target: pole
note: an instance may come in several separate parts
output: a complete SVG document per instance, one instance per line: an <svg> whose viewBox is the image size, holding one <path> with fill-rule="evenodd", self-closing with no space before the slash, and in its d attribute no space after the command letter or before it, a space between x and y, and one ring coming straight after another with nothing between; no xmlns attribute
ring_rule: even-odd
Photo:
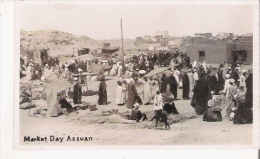
<svg viewBox="0 0 260 159"><path fill-rule="evenodd" d="M122 57L123 55L122 64L122 74L126 73L125 72L125 66L124 57L124 53L123 40L123 32L122 21L122 17L121 19L121 23L120 21L121 25L121 33L122 47Z"/></svg>

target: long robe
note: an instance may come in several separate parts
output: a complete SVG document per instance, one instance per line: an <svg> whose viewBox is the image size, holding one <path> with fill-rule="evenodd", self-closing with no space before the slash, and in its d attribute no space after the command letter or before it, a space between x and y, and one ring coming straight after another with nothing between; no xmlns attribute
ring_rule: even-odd
<svg viewBox="0 0 260 159"><path fill-rule="evenodd" d="M116 94L116 104L124 104L125 102L125 94L126 88L122 87L124 86L119 86L118 84Z"/></svg>
<svg viewBox="0 0 260 159"><path fill-rule="evenodd" d="M191 106L195 109L195 111L198 115L202 115L208 106L207 104L208 100L207 102L207 96L209 89L208 91L208 87L207 85L203 79L199 79L194 86L193 92L194 92L191 102Z"/></svg>
<svg viewBox="0 0 260 159"><path fill-rule="evenodd" d="M253 113L252 108L248 107L242 102L240 103L239 104L237 110L234 117L233 122L235 124L249 124L253 123Z"/></svg>
<svg viewBox="0 0 260 159"><path fill-rule="evenodd" d="M147 81L143 81L142 86L143 84L143 102L144 104L149 103L150 103L150 102L152 99L151 89L150 85L150 81L148 79Z"/></svg>
<svg viewBox="0 0 260 159"><path fill-rule="evenodd" d="M232 111L230 110L235 106L235 102L233 101L234 95L238 94L237 93L237 89L235 85L231 85L227 88L226 99L226 103L227 107L226 112L226 116L230 117L229 116Z"/></svg>
<svg viewBox="0 0 260 159"><path fill-rule="evenodd" d="M81 85L80 87L79 83L76 83L73 87L73 103L76 104L81 104L82 92Z"/></svg>
<svg viewBox="0 0 260 159"><path fill-rule="evenodd" d="M224 89L224 85L225 81L223 77L222 73L218 73L218 84L217 82L218 88L218 92Z"/></svg>
<svg viewBox="0 0 260 159"><path fill-rule="evenodd" d="M193 78L193 74L189 72L188 74L187 72L187 74L189 78L189 84L190 84L189 88L189 92L193 92L192 91L194 85L193 81L194 82Z"/></svg>
<svg viewBox="0 0 260 159"><path fill-rule="evenodd" d="M183 93L182 98L189 98L189 94L190 84L189 78L187 74L184 74L182 77L183 89Z"/></svg>
<svg viewBox="0 0 260 159"><path fill-rule="evenodd" d="M132 109L134 104L135 100L137 97L138 96L136 88L134 83L129 83L128 86L128 92L127 107L128 109Z"/></svg>
<svg viewBox="0 0 260 159"><path fill-rule="evenodd" d="M100 105L107 105L107 86L105 82L106 81L100 81L99 89L98 94L99 94L98 103Z"/></svg>
<svg viewBox="0 0 260 159"><path fill-rule="evenodd" d="M216 76L209 76L208 80L210 89L210 91L211 91L215 92L213 93L217 95L218 94L218 90L217 86L218 88L217 84L218 84Z"/></svg>
<svg viewBox="0 0 260 159"><path fill-rule="evenodd" d="M29 66L27 68L26 74L27 72L26 78L27 76L27 80L31 80L32 74L31 70L32 72L32 68L33 67Z"/></svg>
<svg viewBox="0 0 260 159"><path fill-rule="evenodd" d="M253 74L249 74L249 75L246 80L246 86L247 90L246 91L246 95L244 105L245 103L246 107L251 108L253 107Z"/></svg>
<svg viewBox="0 0 260 159"><path fill-rule="evenodd" d="M168 81L167 77L166 76L162 76L161 79L161 85L160 92L163 93L165 92L167 87Z"/></svg>
<svg viewBox="0 0 260 159"><path fill-rule="evenodd" d="M170 85L170 92L174 95L174 99L177 99L177 94L178 84L174 76L170 76L169 78L168 76L168 81Z"/></svg>

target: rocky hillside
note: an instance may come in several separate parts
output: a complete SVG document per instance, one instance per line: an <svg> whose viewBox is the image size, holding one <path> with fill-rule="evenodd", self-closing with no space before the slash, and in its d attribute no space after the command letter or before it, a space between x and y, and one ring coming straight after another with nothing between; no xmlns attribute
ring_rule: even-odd
<svg viewBox="0 0 260 159"><path fill-rule="evenodd" d="M28 31L21 30L20 33L20 40L21 50L37 50L50 48L50 53L52 56L65 55L73 55L73 49L76 54L77 50L78 49L82 48L86 48L95 49L100 48L104 45L102 43L90 38L86 36L79 36L64 32L52 30L29 31ZM20 53L23 54L23 52Z"/></svg>

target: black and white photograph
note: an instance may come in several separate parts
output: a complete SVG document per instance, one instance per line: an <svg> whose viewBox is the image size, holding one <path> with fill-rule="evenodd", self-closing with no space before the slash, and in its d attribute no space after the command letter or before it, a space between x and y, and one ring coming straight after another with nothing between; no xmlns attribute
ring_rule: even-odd
<svg viewBox="0 0 260 159"><path fill-rule="evenodd" d="M118 2L50 1L16 1L14 5L15 33L15 51L16 61L14 66L15 74L15 88L14 95L16 100L14 106L14 135L16 148L20 149L24 147L73 146L183 146L223 146L229 148L235 145L249 148L259 142L259 135L255 136L254 125L259 115L259 96L255 100L255 86L260 87L255 81L259 82L258 67L254 67L255 58L259 59L259 47L255 40L259 35L255 34L254 19L255 3L204 3L141 2L125 3Z"/></svg>

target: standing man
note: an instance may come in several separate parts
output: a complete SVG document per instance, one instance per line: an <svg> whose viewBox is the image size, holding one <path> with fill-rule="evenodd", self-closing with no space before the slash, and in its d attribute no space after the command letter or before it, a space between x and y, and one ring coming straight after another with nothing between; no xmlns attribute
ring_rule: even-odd
<svg viewBox="0 0 260 159"><path fill-rule="evenodd" d="M132 109L135 102L136 96L138 96L136 88L134 82L133 77L132 79L131 77L130 82L128 85L128 92L127 107L128 109Z"/></svg>
<svg viewBox="0 0 260 159"><path fill-rule="evenodd" d="M188 73L187 73L189 80L189 93L192 93L191 89L192 91L194 85L193 81L194 83L193 75L191 70L190 68Z"/></svg>
<svg viewBox="0 0 260 159"><path fill-rule="evenodd" d="M79 84L78 79L76 76L74 79L75 84L74 82L73 91L73 99L74 105L77 104L81 104L82 90L80 85Z"/></svg>

